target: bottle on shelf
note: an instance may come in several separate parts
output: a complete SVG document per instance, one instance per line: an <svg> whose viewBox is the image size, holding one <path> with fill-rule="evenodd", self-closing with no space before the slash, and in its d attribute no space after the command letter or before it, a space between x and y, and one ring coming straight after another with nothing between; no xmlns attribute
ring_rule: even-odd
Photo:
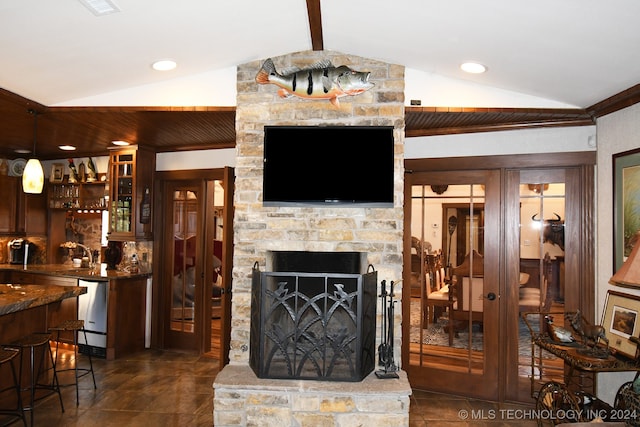
<svg viewBox="0 0 640 427"><path fill-rule="evenodd" d="M139 264L138 260L137 255L138 254L134 253L131 258L130 274L131 273L138 273L139 271Z"/></svg>

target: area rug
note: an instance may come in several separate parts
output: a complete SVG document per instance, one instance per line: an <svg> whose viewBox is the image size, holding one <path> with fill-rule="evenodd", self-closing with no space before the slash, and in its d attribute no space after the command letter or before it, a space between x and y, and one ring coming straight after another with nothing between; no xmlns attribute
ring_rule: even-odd
<svg viewBox="0 0 640 427"><path fill-rule="evenodd" d="M449 335L447 327L449 322L446 312L434 323L430 323L427 328L421 329L421 305L419 300L414 298L411 302L410 331L410 341L413 343L420 343L439 346L445 346L449 347ZM519 335L518 339L520 356L531 357L531 332L537 334L539 322L530 316L528 320L531 330L529 328L523 319L519 317ZM471 350L483 351L483 332L480 325L474 324L472 329L471 338ZM453 343L450 347L456 348L469 349L469 329L459 331L453 339ZM543 358L553 358L551 354L543 352Z"/></svg>

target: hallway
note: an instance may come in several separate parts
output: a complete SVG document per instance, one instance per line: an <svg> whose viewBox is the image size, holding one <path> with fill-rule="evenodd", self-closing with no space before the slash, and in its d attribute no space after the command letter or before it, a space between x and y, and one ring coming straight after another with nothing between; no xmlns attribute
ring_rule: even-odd
<svg viewBox="0 0 640 427"><path fill-rule="evenodd" d="M218 368L217 360L190 354L168 351L148 350L128 357L108 362L103 359L94 359L97 387L94 391L90 376L80 379L80 406L75 406L75 391L73 387L63 387L62 392L66 412L61 412L58 399L53 395L36 403L35 414L35 425L48 427L91 426L101 427L116 426L138 427L159 426L183 427L188 426L212 426L213 384ZM416 390L411 397L410 427L454 426L459 427L474 425L499 426L513 425L536 426L536 421L522 419L528 414L528 407L467 399ZM62 363L69 363L73 358L73 352L61 351ZM61 377L62 384L67 381L68 377ZM87 359L82 356L81 366ZM28 422L31 414L27 413ZM13 426L22 425L16 422Z"/></svg>

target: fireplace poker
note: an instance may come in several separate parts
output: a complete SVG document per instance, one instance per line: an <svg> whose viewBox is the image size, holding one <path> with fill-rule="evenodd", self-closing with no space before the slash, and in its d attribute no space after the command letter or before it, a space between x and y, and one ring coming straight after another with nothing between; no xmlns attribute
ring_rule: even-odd
<svg viewBox="0 0 640 427"><path fill-rule="evenodd" d="M387 349L387 307L386 280L381 280L381 291L380 295L382 306L382 314L381 339L381 343L378 348L379 356L379 365L384 366Z"/></svg>
<svg viewBox="0 0 640 427"><path fill-rule="evenodd" d="M376 371L376 376L381 379L396 378L400 378L396 372L398 369L394 361L393 349L394 337L394 307L395 301L393 300L394 294L394 282L390 281L390 291L387 295L386 288L386 280L381 281L381 296L383 312L381 339L382 342L379 347L379 363L385 369ZM390 304L387 307L387 298Z"/></svg>

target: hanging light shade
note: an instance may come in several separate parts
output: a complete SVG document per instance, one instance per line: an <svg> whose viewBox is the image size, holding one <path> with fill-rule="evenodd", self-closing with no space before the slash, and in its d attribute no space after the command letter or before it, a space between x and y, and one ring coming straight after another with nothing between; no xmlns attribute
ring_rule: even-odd
<svg viewBox="0 0 640 427"><path fill-rule="evenodd" d="M22 179L23 190L25 193L36 194L42 193L44 182L44 171L42 165L39 160L35 158L36 152L37 130L37 117L38 113L34 110L29 110L29 113L34 115L34 136L32 156L28 161L25 166Z"/></svg>

